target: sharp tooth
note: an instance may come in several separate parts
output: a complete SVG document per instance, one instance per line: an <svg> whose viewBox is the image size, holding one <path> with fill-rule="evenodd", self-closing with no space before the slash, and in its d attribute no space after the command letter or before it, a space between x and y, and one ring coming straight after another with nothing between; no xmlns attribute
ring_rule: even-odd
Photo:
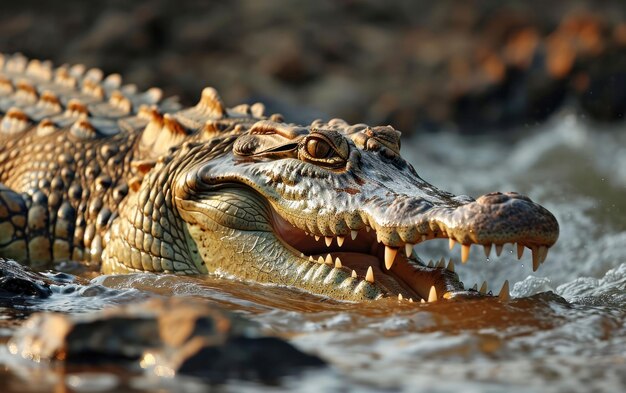
<svg viewBox="0 0 626 393"><path fill-rule="evenodd" d="M423 234L422 236L421 234L421 241L423 242L427 239L427 235Z"/></svg>
<svg viewBox="0 0 626 393"><path fill-rule="evenodd" d="M366 275L365 280L371 283L374 283L374 276L373 271L371 266L369 266Z"/></svg>
<svg viewBox="0 0 626 393"><path fill-rule="evenodd" d="M354 240L355 240L358 234L358 231L354 230L351 230L351 239Z"/></svg>
<svg viewBox="0 0 626 393"><path fill-rule="evenodd" d="M316 236L314 236L316 241L319 241L320 240L320 236L314 235Z"/></svg>
<svg viewBox="0 0 626 393"><path fill-rule="evenodd" d="M342 264L340 259L338 256L335 260L335 268L340 269L338 268L342 268Z"/></svg>
<svg viewBox="0 0 626 393"><path fill-rule="evenodd" d="M487 245L483 245L484 249L484 251L486 258L489 258L491 253L492 244L485 244Z"/></svg>
<svg viewBox="0 0 626 393"><path fill-rule="evenodd" d="M325 262L323 257L321 255L320 257L319 255L318 260L317 262L321 264L324 264Z"/></svg>
<svg viewBox="0 0 626 393"><path fill-rule="evenodd" d="M371 227L369 226L365 226L366 232L368 232L369 233L371 229Z"/></svg>
<svg viewBox="0 0 626 393"><path fill-rule="evenodd" d="M407 257L410 257L412 255L413 249L413 245L408 243L406 243L405 246L405 253Z"/></svg>
<svg viewBox="0 0 626 393"><path fill-rule="evenodd" d="M476 282L472 288L473 290L477 291L478 289L477 283Z"/></svg>
<svg viewBox="0 0 626 393"><path fill-rule="evenodd" d="M542 265L547 257L548 252L548 248L544 246L540 246L538 251L539 255L539 261Z"/></svg>
<svg viewBox="0 0 626 393"><path fill-rule="evenodd" d="M449 238L449 249L452 250L456 244L456 242L453 238Z"/></svg>
<svg viewBox="0 0 626 393"><path fill-rule="evenodd" d="M539 251L537 247L532 247L532 256L533 268L533 272L537 271L537 270L539 266Z"/></svg>
<svg viewBox="0 0 626 393"><path fill-rule="evenodd" d="M461 257L462 263L468 262L467 261L469 257L470 249L470 247L472 245L469 245L463 244L462 247Z"/></svg>
<svg viewBox="0 0 626 393"><path fill-rule="evenodd" d="M432 268L433 266L433 261L431 260L430 259L427 266Z"/></svg>
<svg viewBox="0 0 626 393"><path fill-rule="evenodd" d="M500 292L498 296L500 300L505 301L509 300L510 299L509 288L509 282L510 281L506 280L505 281Z"/></svg>
<svg viewBox="0 0 626 393"><path fill-rule="evenodd" d="M441 268L445 267L445 259L442 257L437 264L437 268Z"/></svg>
<svg viewBox="0 0 626 393"><path fill-rule="evenodd" d="M325 236L325 243L327 247L331 247L330 246L332 243L333 238L330 236Z"/></svg>
<svg viewBox="0 0 626 393"><path fill-rule="evenodd" d="M303 258L305 257L304 253L300 253L300 257Z"/></svg>
<svg viewBox="0 0 626 393"><path fill-rule="evenodd" d="M433 302L437 301L437 292L435 286L431 286L428 298L428 302Z"/></svg>
<svg viewBox="0 0 626 393"><path fill-rule="evenodd" d="M325 259L325 263L329 265L332 265L332 258L331 254L327 254L326 258Z"/></svg>
<svg viewBox="0 0 626 393"><path fill-rule="evenodd" d="M315 261L313 257L311 256L309 256L309 261L314 262Z"/></svg>
<svg viewBox="0 0 626 393"><path fill-rule="evenodd" d="M517 257L518 261L523 255L524 249L524 245L520 243L517 243Z"/></svg>
<svg viewBox="0 0 626 393"><path fill-rule="evenodd" d="M483 282L479 290L480 293L485 294L487 293L487 285L486 281L483 281Z"/></svg>
<svg viewBox="0 0 626 393"><path fill-rule="evenodd" d="M499 257L501 254L503 249L503 245L501 244L496 244L496 255Z"/></svg>
<svg viewBox="0 0 626 393"><path fill-rule="evenodd" d="M396 248L392 248L388 246L385 246L385 266L387 270L391 269L391 266L392 268L397 253L397 249Z"/></svg>
<svg viewBox="0 0 626 393"><path fill-rule="evenodd" d="M355 270L352 270L351 277L356 279L357 278L357 274Z"/></svg>
<svg viewBox="0 0 626 393"><path fill-rule="evenodd" d="M426 301L422 298L420 301L420 303L426 303Z"/></svg>
<svg viewBox="0 0 626 393"><path fill-rule="evenodd" d="M402 293L401 295L399 292L398 297L398 301L402 301L403 299Z"/></svg>
<svg viewBox="0 0 626 393"><path fill-rule="evenodd" d="M337 243L339 247L343 247L342 246L345 240L345 237L343 236L337 236Z"/></svg>
<svg viewBox="0 0 626 393"><path fill-rule="evenodd" d="M454 263L451 258L447 266L447 270L448 270L452 272L456 271L455 270L455 266Z"/></svg>
<svg viewBox="0 0 626 393"><path fill-rule="evenodd" d="M377 242L380 243L381 243L380 232L376 232Z"/></svg>

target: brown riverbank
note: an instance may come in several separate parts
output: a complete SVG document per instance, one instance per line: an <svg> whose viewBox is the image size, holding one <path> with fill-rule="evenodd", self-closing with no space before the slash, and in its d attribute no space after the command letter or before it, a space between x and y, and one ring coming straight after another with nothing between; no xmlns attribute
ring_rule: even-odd
<svg viewBox="0 0 626 393"><path fill-rule="evenodd" d="M272 110L284 113L291 120L305 123L317 117L342 117L352 122L389 123L405 131L456 127L463 132L498 131L539 123L561 108L569 106L583 115L601 121L621 121L626 107L626 8L620 0L556 2L530 1L415 2L339 1L291 2L287 1L175 2L155 1L61 2L44 3L29 1L5 2L0 6L0 52L20 51L30 57L52 59L55 63L80 62L124 75L125 79L142 87L157 86L189 103L195 101L203 85L216 86L228 104L261 100Z"/></svg>

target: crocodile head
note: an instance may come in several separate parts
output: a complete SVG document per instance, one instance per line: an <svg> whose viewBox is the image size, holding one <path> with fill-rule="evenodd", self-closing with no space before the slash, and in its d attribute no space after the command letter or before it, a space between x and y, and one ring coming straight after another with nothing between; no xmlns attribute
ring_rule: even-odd
<svg viewBox="0 0 626 393"><path fill-rule="evenodd" d="M462 259L466 261L471 244L482 245L488 252L494 245L499 252L505 242L532 249L535 268L545 259L548 249L558 238L558 224L552 214L526 197L515 193L491 193L474 200L467 196L456 196L440 190L423 180L400 155L400 133L390 127L351 126L340 120L300 127L264 120L256 123L246 132L233 135L219 142L186 144L151 171L138 194L136 205L142 207L161 195L161 204L174 212L161 211L152 221L168 224L177 219L176 229L161 227L152 231L156 241L167 233L175 233L167 239L176 247L165 256L163 251L164 241L157 248L159 263L152 263L153 269L180 272L209 272L258 282L289 286L343 300L362 300L393 296L413 299L446 298L465 292L452 265L430 267L425 265L413 251L414 245L436 238L447 238L462 245ZM140 231L146 220L132 226Z"/></svg>

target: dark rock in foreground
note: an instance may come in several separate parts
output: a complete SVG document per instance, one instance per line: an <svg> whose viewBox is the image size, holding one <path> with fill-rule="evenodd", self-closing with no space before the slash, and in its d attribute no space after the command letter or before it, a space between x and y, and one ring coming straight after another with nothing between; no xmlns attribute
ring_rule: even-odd
<svg viewBox="0 0 626 393"><path fill-rule="evenodd" d="M196 376L212 382L219 382L234 378L270 381L282 376L292 374L305 368L324 366L323 362L317 357L302 353L290 344L278 338L263 336L258 325L237 315L221 310L202 301L189 298L170 298L166 299L155 299L142 303L113 308L86 315L70 315L51 313L40 313L32 315L15 334L8 344L11 353L37 361L45 360L63 362L67 365L96 366L107 364L123 365L131 370L142 368L151 373L162 376L172 376L178 374Z"/></svg>
<svg viewBox="0 0 626 393"><path fill-rule="evenodd" d="M31 298L46 298L51 295L50 284L54 282L43 276L36 273L14 261L0 258L0 305L13 305L21 300Z"/></svg>

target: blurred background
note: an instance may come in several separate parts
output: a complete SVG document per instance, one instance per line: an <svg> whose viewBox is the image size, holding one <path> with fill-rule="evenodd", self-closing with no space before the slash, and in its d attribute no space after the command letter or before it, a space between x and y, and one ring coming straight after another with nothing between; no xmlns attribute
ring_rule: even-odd
<svg viewBox="0 0 626 393"><path fill-rule="evenodd" d="M162 87L167 95L178 95L184 104L194 104L203 86L216 86L228 105L258 101L264 102L270 111L283 113L288 121L307 123L316 118L342 117L348 121L392 125L406 133L452 129L465 133L505 132L539 124L564 107L597 122L621 122L626 108L626 3L622 0L556 1L535 0L515 1L482 0L468 1L280 1L239 0L235 1L41 1L24 0L0 2L0 52L22 52L28 57L52 60L56 64L79 63L124 75L124 79L144 89L154 86Z"/></svg>

